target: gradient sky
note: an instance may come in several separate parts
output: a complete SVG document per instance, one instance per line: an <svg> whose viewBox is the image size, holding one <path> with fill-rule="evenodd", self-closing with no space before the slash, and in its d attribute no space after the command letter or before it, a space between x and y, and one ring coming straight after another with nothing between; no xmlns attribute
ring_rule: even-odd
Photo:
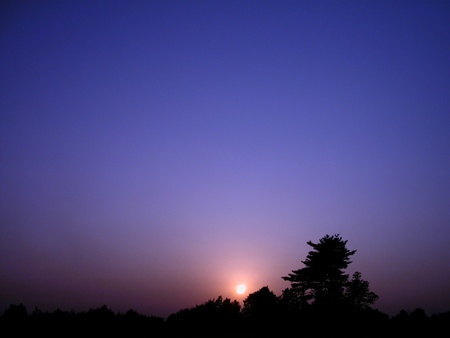
<svg viewBox="0 0 450 338"><path fill-rule="evenodd" d="M80 311L105 304L116 312L134 309L144 314L163 316L219 296L242 300L233 290L238 283L247 283L249 293L266 285L278 295L290 284L280 278L301 267L309 249L306 241L316 242L326 234L339 234L348 241L347 248L358 250L347 272L360 271L380 298L375 307L391 315L421 307L429 314L450 310L450 1L81 1L1 1L0 15L0 309L23 302L30 311L36 306L52 311L57 308Z"/></svg>

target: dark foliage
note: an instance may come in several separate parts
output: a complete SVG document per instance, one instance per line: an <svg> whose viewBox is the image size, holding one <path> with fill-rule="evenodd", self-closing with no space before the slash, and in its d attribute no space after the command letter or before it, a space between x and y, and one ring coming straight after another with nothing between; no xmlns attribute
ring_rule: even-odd
<svg viewBox="0 0 450 338"><path fill-rule="evenodd" d="M389 331L392 337L396 336L405 337L450 337L450 311L443 313L435 314L430 317L428 317L422 308L418 308L409 313L402 309L397 315L391 318L390 322Z"/></svg>
<svg viewBox="0 0 450 338"><path fill-rule="evenodd" d="M217 299L213 299L189 309L183 309L169 316L166 321L168 330L171 334L181 337L206 337L228 335L235 336L239 331L242 323L241 310L239 303L226 298L225 301L220 295Z"/></svg>
<svg viewBox="0 0 450 338"><path fill-rule="evenodd" d="M369 283L361 278L361 272L355 272L351 280L347 284L344 290L344 299L350 307L356 310L371 308L369 307L380 297L373 292L369 291Z"/></svg>
<svg viewBox="0 0 450 338"><path fill-rule="evenodd" d="M301 262L306 266L300 269L293 271L282 279L289 281L294 292L298 293L304 303L313 304L316 308L319 307L327 308L340 306L344 295L344 289L348 281L348 275L345 274L345 270L351 262L350 258L357 250L351 251L346 248L346 242L338 235L331 236L326 235L316 244L310 241L306 243L314 249L308 253L306 260Z"/></svg>
<svg viewBox="0 0 450 338"><path fill-rule="evenodd" d="M31 315L26 315L26 308L22 305L11 305L0 318L0 335L11 337L37 336L50 337L164 337L165 322L163 318L155 317L148 317L131 310L124 314L118 313L117 315L105 306L85 312L63 311L58 309L53 312L44 312L36 308Z"/></svg>
<svg viewBox="0 0 450 338"><path fill-rule="evenodd" d="M279 329L281 316L278 297L266 286L249 295L244 301L244 305L242 311L243 316L246 321L246 333L256 334L259 336L266 334L276 333Z"/></svg>

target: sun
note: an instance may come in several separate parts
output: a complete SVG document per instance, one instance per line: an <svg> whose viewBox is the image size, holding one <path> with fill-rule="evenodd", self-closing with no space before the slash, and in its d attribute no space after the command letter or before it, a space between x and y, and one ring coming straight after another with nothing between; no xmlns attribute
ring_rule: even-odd
<svg viewBox="0 0 450 338"><path fill-rule="evenodd" d="M237 294L240 294L241 295L245 293L247 288L245 284L239 284L238 286L237 284L236 290Z"/></svg>

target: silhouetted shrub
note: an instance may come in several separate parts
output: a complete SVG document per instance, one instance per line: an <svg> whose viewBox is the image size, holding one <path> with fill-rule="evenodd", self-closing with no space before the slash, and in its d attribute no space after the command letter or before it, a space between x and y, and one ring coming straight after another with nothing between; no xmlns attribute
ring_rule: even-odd
<svg viewBox="0 0 450 338"><path fill-rule="evenodd" d="M213 299L189 309L183 309L169 316L166 321L170 334L182 337L200 336L205 337L229 335L236 335L239 331L241 321L240 306L237 301L232 301L228 298L224 300L220 295L217 299Z"/></svg>

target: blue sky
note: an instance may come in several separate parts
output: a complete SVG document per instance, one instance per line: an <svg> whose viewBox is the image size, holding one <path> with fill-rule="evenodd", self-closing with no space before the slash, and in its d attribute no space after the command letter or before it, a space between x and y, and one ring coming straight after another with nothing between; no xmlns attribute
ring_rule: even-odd
<svg viewBox="0 0 450 338"><path fill-rule="evenodd" d="M250 293L266 285L277 294L289 285L280 278L300 266L308 251L307 240L318 241L323 235L339 233L356 252L349 273L358 269L381 299L374 305L388 314L421 306L429 313L449 310L450 208L450 95L450 5L444 1L95 1L3 2L0 11L0 186L0 306L23 302L29 307L85 309L106 304L118 312L133 308L141 312L162 316L220 295L239 300L233 289L240 282L248 283Z"/></svg>

